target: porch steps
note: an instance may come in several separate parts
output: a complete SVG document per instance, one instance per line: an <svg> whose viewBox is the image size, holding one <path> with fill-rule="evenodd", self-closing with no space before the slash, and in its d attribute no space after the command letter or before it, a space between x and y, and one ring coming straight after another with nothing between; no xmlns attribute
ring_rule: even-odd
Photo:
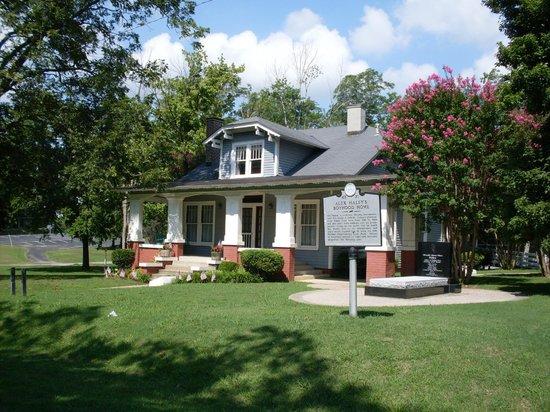
<svg viewBox="0 0 550 412"><path fill-rule="evenodd" d="M196 256L182 256L178 259L174 259L170 265L167 265L156 274L152 277L166 276L177 275L178 273L185 274L194 271L206 271L214 269L214 266L209 265L210 257Z"/></svg>
<svg viewBox="0 0 550 412"><path fill-rule="evenodd" d="M301 262L295 262L295 274L294 281L305 281L315 279L324 278L328 278L329 276L328 274L324 274L321 270L313 268L313 267L305 263Z"/></svg>

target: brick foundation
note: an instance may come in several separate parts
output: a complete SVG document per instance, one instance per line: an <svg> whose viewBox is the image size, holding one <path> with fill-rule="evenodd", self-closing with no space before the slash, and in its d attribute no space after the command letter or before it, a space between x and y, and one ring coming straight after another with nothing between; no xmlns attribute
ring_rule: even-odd
<svg viewBox="0 0 550 412"><path fill-rule="evenodd" d="M282 255L284 260L283 273L288 281L293 281L295 272L295 248L274 248L275 251Z"/></svg>
<svg viewBox="0 0 550 412"><path fill-rule="evenodd" d="M412 250L403 250L401 253L401 271L400 269L401 276L411 276L416 274L416 251Z"/></svg>
<svg viewBox="0 0 550 412"><path fill-rule="evenodd" d="M143 243L143 241L128 241L127 243L127 247L134 250L135 254L134 260L132 264L132 269L136 269L139 265L140 259L140 249L139 245Z"/></svg>
<svg viewBox="0 0 550 412"><path fill-rule="evenodd" d="M146 248L140 247L139 250L139 263L145 263L154 262L155 258L158 254L160 249L156 248Z"/></svg>
<svg viewBox="0 0 550 412"><path fill-rule="evenodd" d="M182 242L171 242L172 256L175 257L179 257L184 255L184 243Z"/></svg>
<svg viewBox="0 0 550 412"><path fill-rule="evenodd" d="M239 263L240 263L239 254L238 250L240 246L230 245L223 245L223 256L225 260L234 262Z"/></svg>
<svg viewBox="0 0 550 412"><path fill-rule="evenodd" d="M373 278L392 277L395 273L395 251L366 251L366 276L367 280Z"/></svg>

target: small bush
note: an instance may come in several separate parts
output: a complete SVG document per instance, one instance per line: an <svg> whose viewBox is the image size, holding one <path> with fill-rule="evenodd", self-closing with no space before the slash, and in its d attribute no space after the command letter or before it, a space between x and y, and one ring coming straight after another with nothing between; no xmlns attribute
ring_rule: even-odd
<svg viewBox="0 0 550 412"><path fill-rule="evenodd" d="M475 268L479 268L482 263L484 262L485 258L484 254L476 251L474 256L473 267ZM462 252L461 257L463 265L467 264L469 260L469 252Z"/></svg>
<svg viewBox="0 0 550 412"><path fill-rule="evenodd" d="M218 265L218 269L219 271L228 272L233 272L239 269L239 264L235 262L231 261L223 261Z"/></svg>
<svg viewBox="0 0 550 412"><path fill-rule="evenodd" d="M258 283L262 282L262 278L260 276L247 272L244 268L239 268L235 271L221 271L219 270L215 272L216 278L216 283Z"/></svg>
<svg viewBox="0 0 550 412"><path fill-rule="evenodd" d="M112 251L112 260L113 264L119 268L127 268L131 267L135 257L135 252L131 249L116 249Z"/></svg>
<svg viewBox="0 0 550 412"><path fill-rule="evenodd" d="M136 280L141 283L149 283L151 279L151 275L146 273L139 269L136 272Z"/></svg>
<svg viewBox="0 0 550 412"><path fill-rule="evenodd" d="M241 252L241 257L242 265L244 269L252 274L259 276L264 280L269 281L279 281L286 280L282 273L284 262L283 256L273 250L265 249L252 249Z"/></svg>

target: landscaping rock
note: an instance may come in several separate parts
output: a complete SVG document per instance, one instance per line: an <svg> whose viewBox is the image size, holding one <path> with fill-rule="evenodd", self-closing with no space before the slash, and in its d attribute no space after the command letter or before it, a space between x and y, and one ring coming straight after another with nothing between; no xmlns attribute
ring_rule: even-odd
<svg viewBox="0 0 550 412"><path fill-rule="evenodd" d="M149 283L149 286L156 287L170 284L176 281L176 277L174 276L162 276L151 280Z"/></svg>

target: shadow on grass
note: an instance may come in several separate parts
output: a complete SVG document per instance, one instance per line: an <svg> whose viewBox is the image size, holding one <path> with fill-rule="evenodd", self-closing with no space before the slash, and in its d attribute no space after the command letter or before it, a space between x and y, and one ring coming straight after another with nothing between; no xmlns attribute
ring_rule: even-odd
<svg viewBox="0 0 550 412"><path fill-rule="evenodd" d="M78 265L72 266L53 266L27 267L27 276L36 279L82 279L103 276L103 266L94 266L85 271ZM0 279L5 278L9 278L10 268L3 268L0 271ZM21 268L16 266L16 275L19 279L21 275Z"/></svg>
<svg viewBox="0 0 550 412"><path fill-rule="evenodd" d="M394 316L394 313L366 310L358 310L358 316L359 318L380 317L389 317ZM349 310L345 310L340 312L340 315L349 315Z"/></svg>
<svg viewBox="0 0 550 412"><path fill-rule="evenodd" d="M111 322L114 329L119 318L106 319L106 311L97 306L71 307L42 312L34 302L15 304L0 301L0 398L5 409L108 409L113 410L156 409L279 409L382 410L386 409L373 400L370 387L364 384L341 383L331 374L326 360L318 355L314 341L300 331L285 330L272 326L263 326L211 342L209 348L193 348L184 343L159 340L117 341L97 334L95 322Z"/></svg>
<svg viewBox="0 0 550 412"><path fill-rule="evenodd" d="M473 277L468 284L472 286L494 286L498 289L504 291L522 294L527 296L536 295L550 295L550 282L546 281L541 275L531 274L512 274L508 275L486 275Z"/></svg>

